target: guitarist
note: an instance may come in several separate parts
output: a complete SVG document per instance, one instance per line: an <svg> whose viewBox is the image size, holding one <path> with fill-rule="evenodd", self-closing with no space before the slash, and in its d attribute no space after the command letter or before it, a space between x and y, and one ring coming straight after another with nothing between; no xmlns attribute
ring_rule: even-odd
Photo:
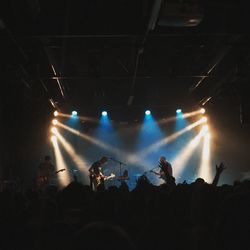
<svg viewBox="0 0 250 250"><path fill-rule="evenodd" d="M89 173L90 185L91 189L95 191L96 191L98 187L98 189L105 189L104 182L104 176L101 171L104 165L108 162L108 158L105 156L103 156L100 160L93 163L89 169Z"/></svg>
<svg viewBox="0 0 250 250"><path fill-rule="evenodd" d="M46 155L43 162L39 164L38 170L37 185L38 187L45 186L48 184L50 177L54 174L55 170L55 166L51 163L51 157L47 155Z"/></svg>
<svg viewBox="0 0 250 250"><path fill-rule="evenodd" d="M172 166L166 159L166 157L162 156L160 158L158 168L159 166L160 170L159 172L150 171L154 173L155 173L155 174L160 176L160 178L161 178L166 182L164 183L170 184L172 181L173 177L172 170Z"/></svg>

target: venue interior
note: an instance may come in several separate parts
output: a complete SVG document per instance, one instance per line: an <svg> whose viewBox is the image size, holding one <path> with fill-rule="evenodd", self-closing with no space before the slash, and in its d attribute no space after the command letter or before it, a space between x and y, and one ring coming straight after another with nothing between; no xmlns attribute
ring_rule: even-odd
<svg viewBox="0 0 250 250"><path fill-rule="evenodd" d="M249 205L250 195L250 43L250 4L242 0L52 0L3 0L0 4L0 204L0 249L99 249L106 247L112 249L144 249L148 248L171 249L248 249L243 247L250 229ZM108 242L113 240L116 246L110 246ZM102 242L93 244L98 237ZM168 226L161 231L163 224ZM57 237L64 238L58 242Z"/></svg>

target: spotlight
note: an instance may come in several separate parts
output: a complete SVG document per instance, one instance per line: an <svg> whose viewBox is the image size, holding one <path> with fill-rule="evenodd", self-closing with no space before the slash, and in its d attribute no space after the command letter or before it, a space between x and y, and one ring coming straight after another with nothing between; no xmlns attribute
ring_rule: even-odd
<svg viewBox="0 0 250 250"><path fill-rule="evenodd" d="M57 137L54 135L52 135L51 138L51 140L53 143L57 142Z"/></svg>
<svg viewBox="0 0 250 250"><path fill-rule="evenodd" d="M58 124L58 120L57 119L53 119L52 122L52 124L56 126Z"/></svg>
<svg viewBox="0 0 250 250"><path fill-rule="evenodd" d="M178 114L179 114L183 111L181 109L177 109L176 112Z"/></svg>
<svg viewBox="0 0 250 250"><path fill-rule="evenodd" d="M54 111L54 115L55 117L59 115L59 112L58 111Z"/></svg>
<svg viewBox="0 0 250 250"><path fill-rule="evenodd" d="M51 130L52 133L56 134L58 132L56 128L57 127L52 127Z"/></svg>
<svg viewBox="0 0 250 250"><path fill-rule="evenodd" d="M72 116L77 116L77 111L72 111Z"/></svg>
<svg viewBox="0 0 250 250"><path fill-rule="evenodd" d="M107 114L107 111L102 111L102 116L107 116L108 112Z"/></svg>
<svg viewBox="0 0 250 250"><path fill-rule="evenodd" d="M202 117L201 121L205 123L206 121L207 123L207 117Z"/></svg>
<svg viewBox="0 0 250 250"><path fill-rule="evenodd" d="M150 115L151 113L151 111L150 110L146 110L145 113L146 115Z"/></svg>
<svg viewBox="0 0 250 250"><path fill-rule="evenodd" d="M201 114L203 114L207 111L203 108L201 108L200 111Z"/></svg>

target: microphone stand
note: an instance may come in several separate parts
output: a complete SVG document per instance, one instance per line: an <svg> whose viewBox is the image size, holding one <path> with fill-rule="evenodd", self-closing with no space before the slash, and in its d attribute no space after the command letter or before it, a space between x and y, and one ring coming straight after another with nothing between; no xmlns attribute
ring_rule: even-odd
<svg viewBox="0 0 250 250"><path fill-rule="evenodd" d="M119 164L120 172L120 176L122 176L122 165L126 166L126 164L120 161L113 158L109 158L110 160L114 160L113 161L118 163Z"/></svg>

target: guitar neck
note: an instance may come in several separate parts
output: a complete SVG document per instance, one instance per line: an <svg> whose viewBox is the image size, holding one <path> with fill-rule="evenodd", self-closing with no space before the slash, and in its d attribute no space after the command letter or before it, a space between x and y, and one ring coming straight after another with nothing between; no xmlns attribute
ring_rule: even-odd
<svg viewBox="0 0 250 250"><path fill-rule="evenodd" d="M55 175L60 172L62 172L66 169L61 169L57 171L53 174Z"/></svg>
<svg viewBox="0 0 250 250"><path fill-rule="evenodd" d="M112 176L108 176L104 178L106 179L104 180L108 180L114 177Z"/></svg>
<svg viewBox="0 0 250 250"><path fill-rule="evenodd" d="M161 174L156 172L152 170L149 172L151 172L157 175L161 175Z"/></svg>
<svg viewBox="0 0 250 250"><path fill-rule="evenodd" d="M113 174L109 175L111 176L106 176L105 175L104 180L108 180L114 178L116 176Z"/></svg>

